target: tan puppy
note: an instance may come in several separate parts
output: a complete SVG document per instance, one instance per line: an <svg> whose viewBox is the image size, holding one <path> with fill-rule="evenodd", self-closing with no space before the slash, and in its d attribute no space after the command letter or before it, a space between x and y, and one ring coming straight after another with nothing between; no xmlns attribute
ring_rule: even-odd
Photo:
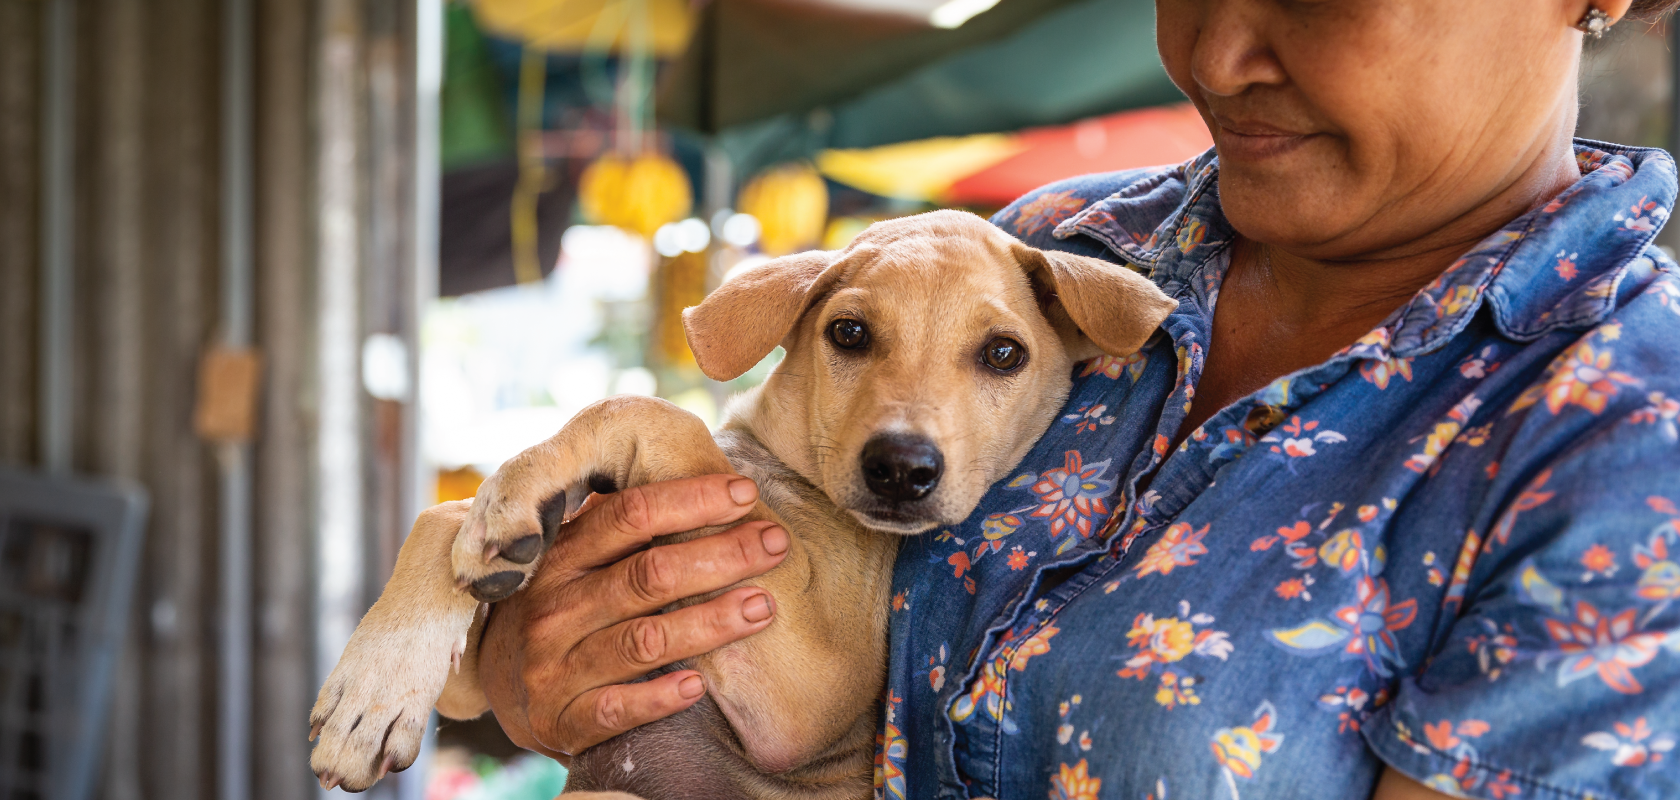
<svg viewBox="0 0 1680 800"><path fill-rule="evenodd" d="M872 225L842 252L812 252L778 259L729 280L684 318L700 368L713 379L732 380L781 344L787 355L762 386L735 399L715 440L699 419L661 400L619 396L589 407L552 438L512 459L485 482L474 502L442 505L423 514L403 547L392 580L359 626L320 695L310 720L320 737L311 764L323 782L356 791L413 762L430 708L456 718L480 715L488 706L476 683L475 647L484 609L522 587L563 519L590 493L674 478L737 471L757 481L761 500L747 519L773 519L790 532L785 562L753 581L777 598L777 617L763 632L678 666L697 669L707 680L708 696L684 712L617 737L574 758L568 790L624 791L647 797L868 797L878 699L884 681L888 596L898 537L957 523L970 514L988 487L1014 467L1047 428L1067 396L1074 360L1137 351L1176 305L1144 277L1104 261L1027 247L975 215L942 211ZM703 529L668 541L716 533Z"/></svg>

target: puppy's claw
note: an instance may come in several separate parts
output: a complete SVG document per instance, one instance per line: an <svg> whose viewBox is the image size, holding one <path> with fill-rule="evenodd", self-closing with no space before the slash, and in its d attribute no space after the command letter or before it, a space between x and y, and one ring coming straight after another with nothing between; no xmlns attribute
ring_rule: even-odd
<svg viewBox="0 0 1680 800"><path fill-rule="evenodd" d="M553 495L543 502L539 508L539 514L542 526L542 539L545 547L553 544L557 537L560 527L564 521L567 504L567 497L565 491L558 491Z"/></svg>
<svg viewBox="0 0 1680 800"><path fill-rule="evenodd" d="M323 790L330 791L335 788L341 783L341 779L332 773L328 773L319 777L319 785Z"/></svg>
<svg viewBox="0 0 1680 800"><path fill-rule="evenodd" d="M501 553L501 548L495 543L487 543L484 548L482 555L483 563L488 564L496 558Z"/></svg>
<svg viewBox="0 0 1680 800"><path fill-rule="evenodd" d="M394 754L385 757L379 769L375 782L384 778L391 769L395 766L396 758Z"/></svg>
<svg viewBox="0 0 1680 800"><path fill-rule="evenodd" d="M313 742L317 739L324 727L324 722L315 722L312 726L310 733L307 740Z"/></svg>

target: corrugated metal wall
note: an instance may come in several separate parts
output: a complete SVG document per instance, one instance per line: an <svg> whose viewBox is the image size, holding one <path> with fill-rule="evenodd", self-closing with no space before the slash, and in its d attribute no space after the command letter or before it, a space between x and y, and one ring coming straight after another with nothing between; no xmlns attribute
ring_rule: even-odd
<svg viewBox="0 0 1680 800"><path fill-rule="evenodd" d="M152 509L129 641L119 675L102 791L109 798L208 800L216 787L218 605L215 452L192 433L197 360L217 336L221 18L218 0L78 0L76 35L74 445L77 472L135 478L151 492ZM265 360L255 457L253 798L296 800L319 793L307 768L306 715L318 684L317 611L319 282L323 257L354 271L353 333L391 332L414 342L412 138L414 5L394 0L255 0L255 336ZM0 463L37 465L41 16L47 0L0 0ZM414 504L410 405L356 396L362 528L349 526L364 557L353 600L362 608L386 575ZM336 252L320 237L322 208L349 209L352 250ZM355 172L336 181L319 181L324 166L347 163Z"/></svg>
<svg viewBox="0 0 1680 800"><path fill-rule="evenodd" d="M309 106L313 29L306 2L257 2L255 184L256 339L264 351L265 370L255 465L255 648L253 684L257 690L252 708L255 719L253 774L254 796L266 800L301 800L317 791L305 770L309 744L287 722L312 707L317 686L313 665L311 537L312 531L313 341L312 217L308 176L312 159ZM293 342L291 347L272 347L272 343Z"/></svg>
<svg viewBox="0 0 1680 800"><path fill-rule="evenodd" d="M34 346L36 281L37 175L37 89L39 82L37 35L41 24L38 3L21 0L0 0L0 460L18 464L34 458Z"/></svg>

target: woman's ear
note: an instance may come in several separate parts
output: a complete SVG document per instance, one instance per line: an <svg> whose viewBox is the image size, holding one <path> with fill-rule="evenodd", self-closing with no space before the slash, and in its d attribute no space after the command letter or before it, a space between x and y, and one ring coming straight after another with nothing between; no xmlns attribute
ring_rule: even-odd
<svg viewBox="0 0 1680 800"><path fill-rule="evenodd" d="M1565 0L1565 15L1572 27L1591 10L1596 8L1609 16L1612 25L1623 20L1630 13L1634 0Z"/></svg>
<svg viewBox="0 0 1680 800"><path fill-rule="evenodd" d="M1071 358L1079 360L1101 354L1126 355L1139 351L1177 305L1149 279L1127 267L1102 260L1059 251L1046 251L1017 243L1014 253L1044 302L1046 317L1062 334ZM1083 345L1086 339L1093 347Z"/></svg>
<svg viewBox="0 0 1680 800"><path fill-rule="evenodd" d="M832 267L839 253L835 251L809 251L773 260L732 277L706 297L700 305L684 309L683 318L687 341L702 372L716 381L732 380L753 367L785 339L813 299L831 285L837 272Z"/></svg>

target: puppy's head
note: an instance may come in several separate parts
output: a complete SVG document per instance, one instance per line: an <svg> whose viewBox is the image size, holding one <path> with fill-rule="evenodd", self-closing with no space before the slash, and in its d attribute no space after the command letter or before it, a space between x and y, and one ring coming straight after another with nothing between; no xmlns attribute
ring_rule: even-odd
<svg viewBox="0 0 1680 800"><path fill-rule="evenodd" d="M940 211L875 224L843 251L814 251L771 261L727 281L684 317L688 340L702 370L711 378L726 381L744 373L780 343L787 355L769 378L752 429L768 448L870 528L907 535L958 522L970 514L987 488L1017 464L1052 421L1068 394L1072 361L1099 355L1135 353L1176 305L1152 283L1128 269L1095 259L1028 247L971 213Z"/></svg>

